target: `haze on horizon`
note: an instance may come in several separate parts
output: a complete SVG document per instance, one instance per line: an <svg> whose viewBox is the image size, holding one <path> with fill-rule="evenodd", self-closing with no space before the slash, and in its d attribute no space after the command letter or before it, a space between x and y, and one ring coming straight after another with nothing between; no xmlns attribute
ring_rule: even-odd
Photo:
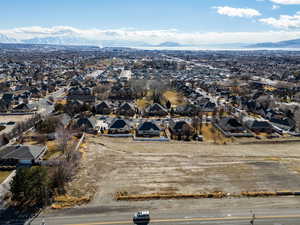
<svg viewBox="0 0 300 225"><path fill-rule="evenodd" d="M241 0L189 0L185 1L177 0L154 0L150 1L140 0L91 0L87 1L79 0L46 0L42 1L34 0L4 0L1 4L2 13L0 15L0 20L6 22L0 23L0 42L19 42L24 40L45 38L58 39L68 38L68 40L81 39L89 43L99 43L107 41L130 42L152 44L159 44L163 42L175 42L180 44L197 46L213 44L272 42L300 38L300 0L251 0L247 1Z"/></svg>

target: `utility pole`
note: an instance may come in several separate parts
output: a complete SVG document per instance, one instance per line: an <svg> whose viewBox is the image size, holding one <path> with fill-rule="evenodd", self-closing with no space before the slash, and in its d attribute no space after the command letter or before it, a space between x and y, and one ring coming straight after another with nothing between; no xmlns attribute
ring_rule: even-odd
<svg viewBox="0 0 300 225"><path fill-rule="evenodd" d="M252 215L252 219L250 220L250 224L253 225L254 225L255 220L256 218L255 213L252 212L252 210L250 211Z"/></svg>

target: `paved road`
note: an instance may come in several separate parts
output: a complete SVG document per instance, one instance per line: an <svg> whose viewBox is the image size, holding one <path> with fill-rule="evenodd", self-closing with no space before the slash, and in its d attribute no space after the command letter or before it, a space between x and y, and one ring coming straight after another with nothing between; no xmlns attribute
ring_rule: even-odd
<svg viewBox="0 0 300 225"><path fill-rule="evenodd" d="M172 225L190 224L213 225L249 225L252 217L250 213L243 213L236 213L224 215L217 216L212 213L210 213L203 215L200 214L196 215L184 215L161 213L163 214L151 214L151 224ZM66 216L40 217L34 220L31 224L34 225L40 225L43 219L44 219L47 225L102 225L133 224L131 218L132 214L121 214L115 213L115 215L107 214L76 215L72 216ZM267 211L257 214L254 224L257 225L296 225L300 224L300 212L298 215L296 210L292 210L282 211L281 210L275 211L274 210L267 212Z"/></svg>
<svg viewBox="0 0 300 225"><path fill-rule="evenodd" d="M55 100L60 97L64 94L64 89L66 88L60 88L60 89L43 98L40 99L38 103L40 111L42 114L46 115L50 114L53 110L54 109L54 105L53 104L49 104L49 97L53 97Z"/></svg>

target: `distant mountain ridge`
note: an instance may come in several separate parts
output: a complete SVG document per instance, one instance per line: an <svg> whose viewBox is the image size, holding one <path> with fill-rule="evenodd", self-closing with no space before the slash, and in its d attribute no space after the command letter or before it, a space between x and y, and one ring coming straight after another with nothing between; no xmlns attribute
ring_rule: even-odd
<svg viewBox="0 0 300 225"><path fill-rule="evenodd" d="M42 44L61 45L98 45L97 41L89 40L83 38L68 36L59 36L57 37L53 37L35 38L22 40L21 42L25 44Z"/></svg>
<svg viewBox="0 0 300 225"><path fill-rule="evenodd" d="M178 47L182 46L182 45L176 42L162 42L164 43L159 43L161 44L154 46L157 47Z"/></svg>
<svg viewBox="0 0 300 225"><path fill-rule="evenodd" d="M246 46L244 47L249 48L300 48L300 39L292 39L294 40L289 40L277 42L271 42L259 43Z"/></svg>
<svg viewBox="0 0 300 225"><path fill-rule="evenodd" d="M78 34L72 34L57 36L41 37L37 37L29 39L16 39L0 33L0 43L15 43L32 44L55 45L60 45L89 46L114 47L164 47L168 48L177 47L189 47L218 48L223 49L246 48L300 48L300 38L298 39L289 40L277 42L268 42L252 44L241 43L219 44L207 44L200 46L185 44L169 41L163 42L158 44L154 44L141 41L134 41L117 39L115 40L100 40L86 39L77 35Z"/></svg>
<svg viewBox="0 0 300 225"><path fill-rule="evenodd" d="M87 39L73 35L56 36L42 37L38 37L27 39L21 39L19 40L12 38L0 33L0 43L14 43L33 44L56 45L90 45L106 47L177 47L184 46L180 44L175 42L163 42L159 44L152 44L140 41L118 40L97 40Z"/></svg>

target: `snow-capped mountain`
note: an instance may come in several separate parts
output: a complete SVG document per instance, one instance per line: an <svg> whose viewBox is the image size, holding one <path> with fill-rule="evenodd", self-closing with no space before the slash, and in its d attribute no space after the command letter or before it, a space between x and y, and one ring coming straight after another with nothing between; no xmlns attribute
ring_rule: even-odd
<svg viewBox="0 0 300 225"><path fill-rule="evenodd" d="M62 45L97 45L99 44L97 41L85 39L84 38L68 36L57 36L55 37L48 37L38 38L26 39L21 41L22 43L31 44L43 44Z"/></svg>

